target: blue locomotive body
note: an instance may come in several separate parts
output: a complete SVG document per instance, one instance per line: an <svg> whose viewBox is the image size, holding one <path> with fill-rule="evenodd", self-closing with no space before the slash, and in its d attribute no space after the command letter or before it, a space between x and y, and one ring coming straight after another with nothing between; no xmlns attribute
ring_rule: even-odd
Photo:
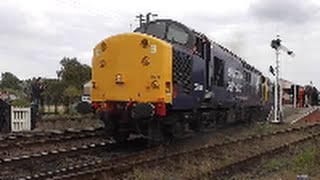
<svg viewBox="0 0 320 180"><path fill-rule="evenodd" d="M129 133L134 133L143 134L154 139L159 138L159 131L162 136L171 136L179 129L185 129L186 126L195 131L199 130L203 127L215 126L219 124L231 123L238 121L251 121L265 118L270 110L272 102L272 90L270 81L262 73L232 52L224 47L215 42L211 41L203 34L197 32L178 22L171 20L156 20L143 25L134 31L167 42L173 47L167 57L172 57L172 79L165 85L169 85L166 90L172 99L170 102L142 102L134 101L130 102L112 101L106 101L106 105L109 109L105 110L102 119L105 123L107 131L114 137L119 140L127 138ZM140 45L144 48L148 46L148 40L142 40ZM119 120L112 117L126 117L125 119Z"/></svg>
<svg viewBox="0 0 320 180"><path fill-rule="evenodd" d="M205 108L218 109L223 109L227 110L233 108L239 109L252 108L259 108L270 107L272 101L270 81L262 75L262 73L242 59L227 49L216 43L208 40L205 36L191 31L195 35L194 39L200 38L201 45L196 47L193 52L189 49L178 44L173 44L174 53L173 58L173 66L175 95L173 101L172 110L197 110Z"/></svg>
<svg viewBox="0 0 320 180"><path fill-rule="evenodd" d="M211 41L203 34L197 32L178 22L171 20L157 20L146 24L135 31L157 37L170 43L173 47L173 86L174 92L172 105L167 107L167 111L177 117L171 119L172 124L179 122L181 124L187 122L191 128L197 129L204 124L206 125L232 122L239 121L251 121L261 119L265 119L273 102L271 83L262 73L244 60L226 48L215 42ZM170 26L176 27L176 32L171 34ZM158 29L166 29L159 34ZM187 38L183 42L183 36Z"/></svg>

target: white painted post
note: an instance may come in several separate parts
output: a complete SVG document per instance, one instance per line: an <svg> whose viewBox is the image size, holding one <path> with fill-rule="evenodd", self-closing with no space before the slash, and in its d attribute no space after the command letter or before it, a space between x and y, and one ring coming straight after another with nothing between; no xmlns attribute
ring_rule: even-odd
<svg viewBox="0 0 320 180"><path fill-rule="evenodd" d="M283 113L282 115L283 111L283 88L281 82L279 85L280 94L279 95L279 110L280 112L279 113L280 117L279 117L282 122L282 117Z"/></svg>
<svg viewBox="0 0 320 180"><path fill-rule="evenodd" d="M279 84L279 51L280 50L276 49L276 77L275 88L275 92L274 109L274 121L272 122L277 123L281 122L280 121L279 116L279 88L278 90Z"/></svg>
<svg viewBox="0 0 320 180"><path fill-rule="evenodd" d="M297 97L296 90L297 92L297 87L294 83L294 86L293 91L294 89L293 96L293 108L296 108L297 103L297 99L296 95Z"/></svg>
<svg viewBox="0 0 320 180"><path fill-rule="evenodd" d="M273 123L278 123L282 122L282 91L281 87L279 84L279 79L280 73L279 75L280 70L279 59L279 50L283 50L284 51L289 55L293 57L294 57L294 53L288 49L288 48L281 44L281 40L280 40L278 35L277 34L277 39L271 41L271 47L275 49L276 55L276 75L275 86L275 90L274 113L274 119ZM279 85L280 87L278 90Z"/></svg>

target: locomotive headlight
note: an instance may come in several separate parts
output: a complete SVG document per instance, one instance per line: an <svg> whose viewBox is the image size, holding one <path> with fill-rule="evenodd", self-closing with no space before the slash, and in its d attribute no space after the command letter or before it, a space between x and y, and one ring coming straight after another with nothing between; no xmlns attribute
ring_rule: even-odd
<svg viewBox="0 0 320 180"><path fill-rule="evenodd" d="M165 85L165 91L167 95L170 95L171 93L171 83L170 82L166 82Z"/></svg>
<svg viewBox="0 0 320 180"><path fill-rule="evenodd" d="M148 66L150 63L150 58L148 56L144 56L141 61L141 64L144 66Z"/></svg>
<svg viewBox="0 0 320 180"><path fill-rule="evenodd" d="M115 76L115 80L116 84L123 84L124 83L123 76L122 74L118 74Z"/></svg>
<svg viewBox="0 0 320 180"><path fill-rule="evenodd" d="M105 43L104 41L99 44L101 45L97 47L94 51L95 58L96 57L102 56L100 55L107 50L107 46L106 41Z"/></svg>
<svg viewBox="0 0 320 180"><path fill-rule="evenodd" d="M95 52L95 56L98 57L101 55L101 50L100 49L96 49Z"/></svg>
<svg viewBox="0 0 320 180"><path fill-rule="evenodd" d="M105 42L103 41L101 44L101 49L103 53L107 48L107 46Z"/></svg>
<svg viewBox="0 0 320 180"><path fill-rule="evenodd" d="M149 43L147 39L142 39L140 43L140 44L143 48L147 48L149 45Z"/></svg>
<svg viewBox="0 0 320 180"><path fill-rule="evenodd" d="M151 83L151 87L154 89L158 89L159 88L159 84L157 80L155 80Z"/></svg>
<svg viewBox="0 0 320 180"><path fill-rule="evenodd" d="M94 81L92 81L92 88L94 88L95 90L96 86L96 82Z"/></svg>
<svg viewBox="0 0 320 180"><path fill-rule="evenodd" d="M104 60L100 60L99 63L99 67L101 68L105 67L106 61Z"/></svg>

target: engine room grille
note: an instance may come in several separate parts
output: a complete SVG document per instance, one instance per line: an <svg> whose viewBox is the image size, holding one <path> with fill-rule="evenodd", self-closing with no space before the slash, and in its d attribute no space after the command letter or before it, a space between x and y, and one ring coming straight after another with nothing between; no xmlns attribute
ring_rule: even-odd
<svg viewBox="0 0 320 180"><path fill-rule="evenodd" d="M188 54L184 52L177 50L174 49L173 54L173 83L178 85L181 89L182 87L182 92L186 94L190 94L192 89L191 77L192 73L192 57Z"/></svg>

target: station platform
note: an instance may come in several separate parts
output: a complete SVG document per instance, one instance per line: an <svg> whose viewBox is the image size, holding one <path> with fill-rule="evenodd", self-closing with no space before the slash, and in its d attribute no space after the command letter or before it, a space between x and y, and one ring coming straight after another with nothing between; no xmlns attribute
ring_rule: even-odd
<svg viewBox="0 0 320 180"><path fill-rule="evenodd" d="M283 107L283 122L285 123L289 123L293 124L297 122L304 117L312 113L313 112L317 111L320 108L317 106L301 108L293 108L292 105L286 105L284 106Z"/></svg>
<svg viewBox="0 0 320 180"><path fill-rule="evenodd" d="M283 108L283 122L285 123L289 123L293 124L298 122L298 121L302 119L308 115L320 109L320 107L318 106L309 107L299 108L293 108L293 106L291 105L284 105ZM269 113L266 121L273 122L274 116L273 106Z"/></svg>

